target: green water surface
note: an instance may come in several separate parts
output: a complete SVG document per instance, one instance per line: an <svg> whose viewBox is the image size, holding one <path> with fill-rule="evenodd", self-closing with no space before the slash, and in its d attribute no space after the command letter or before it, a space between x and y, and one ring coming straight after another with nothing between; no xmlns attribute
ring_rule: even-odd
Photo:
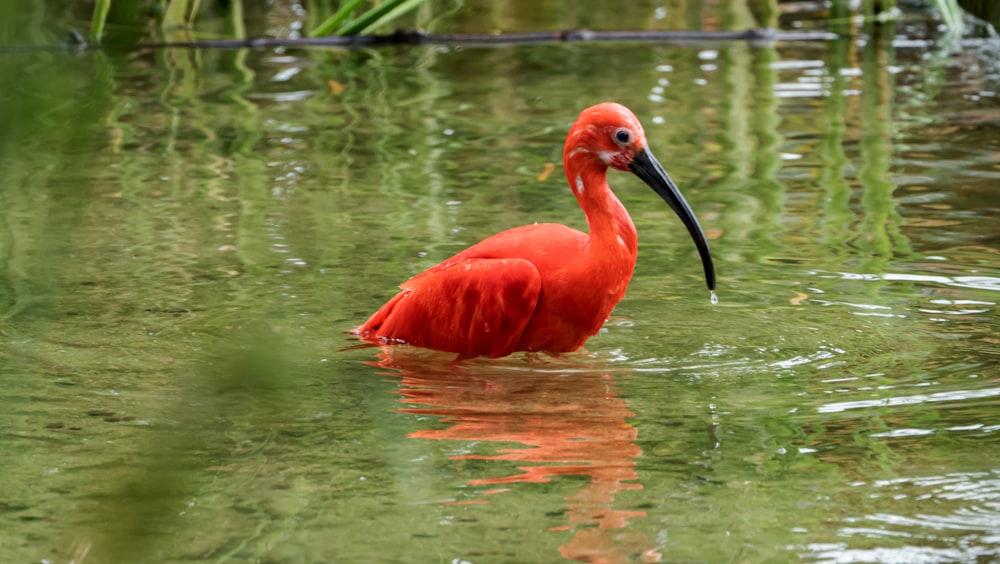
<svg viewBox="0 0 1000 564"><path fill-rule="evenodd" d="M553 44L482 49L434 46L373 49L17 51L0 53L0 560L7 562L819 562L986 562L1000 559L1000 71L998 39L972 26L963 37L941 37L932 13L916 11L896 24L851 26L840 40L666 44ZM414 350L362 348L346 333L394 293L397 283L490 234L515 225L556 220L583 229L586 222L565 182L560 161L565 133L581 108L607 99L625 103L643 120L651 147L684 192L709 235L718 269L720 304L711 305L694 246L672 212L635 177L614 172L609 180L630 211L639 231L639 264L626 297L584 352L462 362ZM754 27L753 13L735 6L667 10L646 4L604 20L569 8L526 15L471 7L451 23L459 32L501 29ZM59 31L26 15L4 28L12 44L55 42ZM298 12L276 10L249 27L257 34L293 29ZM789 10L772 16L783 29L825 28L820 15ZM218 34L235 34L227 14L201 22Z"/></svg>

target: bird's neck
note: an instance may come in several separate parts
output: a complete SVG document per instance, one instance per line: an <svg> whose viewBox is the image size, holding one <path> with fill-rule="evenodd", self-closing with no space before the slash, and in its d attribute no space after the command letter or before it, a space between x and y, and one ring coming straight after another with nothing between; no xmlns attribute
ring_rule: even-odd
<svg viewBox="0 0 1000 564"><path fill-rule="evenodd" d="M625 208L612 191L607 183L607 166L588 155L580 153L570 155L566 160L566 173L571 188L586 216L588 222L590 239L600 247L623 249L635 260L637 245L637 238L635 226Z"/></svg>

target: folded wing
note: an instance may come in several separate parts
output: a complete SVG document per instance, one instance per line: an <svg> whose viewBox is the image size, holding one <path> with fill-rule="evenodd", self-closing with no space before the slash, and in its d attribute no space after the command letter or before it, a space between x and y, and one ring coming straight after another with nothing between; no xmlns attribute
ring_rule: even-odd
<svg viewBox="0 0 1000 564"><path fill-rule="evenodd" d="M453 262L449 261L412 278L401 285L402 291L389 301L364 324L354 330L362 339L374 342L402 342L421 347L460 354L465 357L485 356L498 357L513 353L535 310L541 290L541 278L535 266L527 260L514 258L469 258Z"/></svg>

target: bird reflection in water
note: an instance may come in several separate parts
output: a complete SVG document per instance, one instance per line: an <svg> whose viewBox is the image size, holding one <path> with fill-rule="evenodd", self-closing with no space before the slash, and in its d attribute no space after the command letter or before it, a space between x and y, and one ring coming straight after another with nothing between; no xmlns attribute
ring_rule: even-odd
<svg viewBox="0 0 1000 564"><path fill-rule="evenodd" d="M658 562L661 557L649 535L624 532L630 519L645 517L645 511L614 508L616 495L623 490L640 490L634 461L642 452L634 442L638 431L626 421L633 415L623 399L617 396L614 377L556 361L552 364L539 360L540 369L524 363L475 363L447 364L399 356L401 351L386 348L379 356L378 366L393 369L384 373L401 379L400 402L407 405L398 412L437 417L451 426L443 429L425 429L408 434L409 438L437 440L504 443L494 454L464 454L451 457L456 460L493 460L520 463L517 473L500 477L484 477L468 481L469 485L503 488L514 484L548 482L561 476L587 476L590 481L579 491L566 497L568 523L548 530L573 532L571 540L559 548L563 557L574 560L605 563L641 561ZM524 448L510 448L511 443L524 444Z"/></svg>

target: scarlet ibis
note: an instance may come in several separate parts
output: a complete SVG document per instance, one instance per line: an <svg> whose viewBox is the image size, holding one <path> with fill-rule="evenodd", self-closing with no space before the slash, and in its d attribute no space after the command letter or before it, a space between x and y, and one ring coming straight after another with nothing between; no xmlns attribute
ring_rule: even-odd
<svg viewBox="0 0 1000 564"><path fill-rule="evenodd" d="M642 125L629 109L617 103L601 103L585 109L571 127L564 147L563 162L569 185L585 214L590 234L560 224L546 223L512 228L487 238L402 283L399 292L353 332L363 340L375 344L405 344L458 354L460 358L505 356L517 351L567 352L576 350L598 331L622 297L633 274L637 253L637 232L628 212L607 185L607 168L632 172L646 183L676 212L693 238L702 260L707 285L714 295L715 272L708 244L697 218L667 173L649 150Z"/></svg>

